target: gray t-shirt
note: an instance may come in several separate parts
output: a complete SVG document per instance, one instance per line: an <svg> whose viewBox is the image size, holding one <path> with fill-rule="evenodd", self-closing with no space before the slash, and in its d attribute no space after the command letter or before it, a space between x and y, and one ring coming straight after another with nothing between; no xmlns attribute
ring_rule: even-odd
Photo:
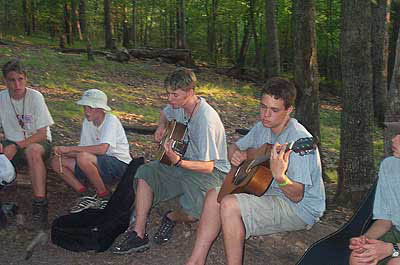
<svg viewBox="0 0 400 265"><path fill-rule="evenodd" d="M400 194L399 190L400 182L400 159L392 156L393 157L388 157L381 162L378 181L377 188L375 195L374 205L373 210L373 219L377 219L390 220L399 232L400 230L400 216L398 213L398 209L400 209Z"/></svg>
<svg viewBox="0 0 400 265"><path fill-rule="evenodd" d="M290 203L299 217L308 224L314 224L322 215L325 210L325 191L322 176L321 164L318 149L316 149L314 153L302 156L294 152L290 155L288 168L286 174L289 178L297 182L304 184L304 197L300 202L296 203L289 200L284 194L275 181L271 185L264 196L270 195L281 196ZM272 144L277 143L283 144L287 142L292 142L305 137L311 137L311 134L295 119L291 118L286 129L285 129L277 136L268 128L264 127L262 123L258 122L249 132L249 133L237 141L236 144L240 150L245 150L249 148L257 148L266 143Z"/></svg>
<svg viewBox="0 0 400 265"><path fill-rule="evenodd" d="M191 118L187 116L182 108L174 109L169 104L162 110L169 121L174 119L178 122L182 123L188 126L187 132L185 140L189 143L186 152L184 156L186 160L215 161L215 167L219 170L226 173L230 170L230 164L228 160L225 130L221 120L218 114L205 100L206 99L200 97L200 102L197 110Z"/></svg>

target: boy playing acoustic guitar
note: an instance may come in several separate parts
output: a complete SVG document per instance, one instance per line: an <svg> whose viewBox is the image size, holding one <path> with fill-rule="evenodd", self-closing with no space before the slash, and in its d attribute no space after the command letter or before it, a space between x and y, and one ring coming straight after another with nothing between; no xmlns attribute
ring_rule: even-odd
<svg viewBox="0 0 400 265"><path fill-rule="evenodd" d="M228 153L232 166L238 166L247 159L248 152L260 147L266 143L274 144L270 156L270 169L274 180L265 194L259 197L247 193L229 194L222 198L221 203L218 203L217 198L219 189L212 189L207 193L198 229L195 245L191 255L186 264L191 265L205 264L208 253L212 244L222 229L227 260L227 264L242 264L244 244L244 240L253 235L263 235L286 231L290 231L309 228L321 217L325 209L325 193L321 173L321 165L318 150L306 157L290 151L286 152L287 143L311 136L303 126L290 116L294 108L296 90L293 84L284 78L273 78L268 80L263 89L260 105L260 121L250 130L248 134L231 146Z"/></svg>
<svg viewBox="0 0 400 265"><path fill-rule="evenodd" d="M207 191L220 185L230 167L228 160L225 130L218 114L206 101L195 94L196 76L192 70L184 68L178 68L166 78L165 85L169 104L161 111L159 124L155 134L155 141L161 144L166 156L171 163L170 165L155 161L142 165L135 174L136 184L135 183L136 198L135 202L136 220L132 229L128 229L128 237L119 245L115 247L114 253L121 254L143 251L149 248L149 240L146 231L146 225L147 217L151 207L162 201L168 200L178 196L183 212L169 212L165 213L160 226L154 237L154 241L159 244L169 242L175 223L179 221L188 222L196 221L200 216L203 205L204 197ZM173 147L173 139L162 142L163 136L172 120L188 126L183 141L188 146L181 156Z"/></svg>

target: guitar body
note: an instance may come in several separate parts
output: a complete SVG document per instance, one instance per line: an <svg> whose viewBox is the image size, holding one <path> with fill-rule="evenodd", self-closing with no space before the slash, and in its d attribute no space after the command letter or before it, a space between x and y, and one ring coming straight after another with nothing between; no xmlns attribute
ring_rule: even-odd
<svg viewBox="0 0 400 265"><path fill-rule="evenodd" d="M269 159L272 148L273 145L267 143L257 148L251 148L247 150L247 160L243 161L238 167L232 165L230 170L226 176L219 192L217 199L220 203L225 195L237 193L246 193L258 196L263 195L270 186L272 182L273 178L270 168ZM286 147L286 151L291 150L302 155L312 153L316 146L316 139L309 137L307 138L301 138L296 141L291 143Z"/></svg>
<svg viewBox="0 0 400 265"><path fill-rule="evenodd" d="M246 193L255 195L260 196L265 193L271 184L273 179L272 174L269 168L269 159L261 164L254 167L250 166L254 163L256 157L260 156L262 154L269 153L271 149L271 145L267 144L263 144L260 148L255 149L251 149L247 151L249 159L244 162L240 167L233 166L225 178L223 185L222 185L218 195L217 201L221 202L222 198L228 194L241 193ZM238 176L244 176L240 183L235 183L235 178Z"/></svg>
<svg viewBox="0 0 400 265"><path fill-rule="evenodd" d="M160 143L157 151L156 160L160 160L160 162L167 165L171 165L172 163L168 157L165 153L165 151L163 147L164 143L168 142L171 138L173 141L174 139L173 146L178 146L173 150L178 149L186 149L186 145L182 144L183 140L184 137L186 132L187 126L174 120L170 120L172 121L169 121L167 127L165 131L162 139ZM182 150L175 150L178 151L184 151Z"/></svg>

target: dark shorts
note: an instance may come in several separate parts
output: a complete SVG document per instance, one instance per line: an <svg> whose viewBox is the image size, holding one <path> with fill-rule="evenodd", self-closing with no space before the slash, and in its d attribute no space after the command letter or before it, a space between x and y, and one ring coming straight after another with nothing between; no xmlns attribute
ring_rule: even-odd
<svg viewBox="0 0 400 265"><path fill-rule="evenodd" d="M17 152L11 161L16 167L22 166L26 166L27 162L25 156L25 149L27 148L18 148L18 145L17 147ZM45 141L37 143L42 146L44 148L44 152L43 159L45 161L49 159L51 155L52 146L50 141L47 140ZM3 141L2 142L3 148L9 145L16 144L14 141L9 140L5 140Z"/></svg>
<svg viewBox="0 0 400 265"><path fill-rule="evenodd" d="M128 165L114 157L106 155L97 155L97 162L99 173L102 179L105 184L112 184L116 181L120 179L123 175ZM75 177L81 181L86 182L87 178L86 174L81 170L77 164L75 166L74 173Z"/></svg>
<svg viewBox="0 0 400 265"><path fill-rule="evenodd" d="M378 239L385 242L396 243L400 243L400 233L395 227L391 227L393 228L381 237ZM378 262L379 265L383 265L387 264L392 257L390 256ZM400 259L400 257L399 257L395 259Z"/></svg>

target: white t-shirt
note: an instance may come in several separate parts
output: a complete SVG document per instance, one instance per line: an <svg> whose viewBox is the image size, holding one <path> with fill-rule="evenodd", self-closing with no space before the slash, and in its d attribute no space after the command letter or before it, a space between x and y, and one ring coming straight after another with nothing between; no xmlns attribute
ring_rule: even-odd
<svg viewBox="0 0 400 265"><path fill-rule="evenodd" d="M27 90L24 98L17 100L11 99L9 93L8 89L4 90L0 92L0 125L3 129L6 139L16 142L21 141L37 133L37 130L46 127L47 129L47 138L50 142L52 140L51 136L50 127L54 122L48 109L43 96L40 92L27 87ZM19 123L18 118L22 120L24 125L22 129Z"/></svg>
<svg viewBox="0 0 400 265"><path fill-rule="evenodd" d="M117 117L110 113L106 113L105 117L102 124L97 128L92 122L90 122L85 118L82 125L81 135L80 142L79 146L86 146L103 144L105 143L110 145L106 153L106 155L115 157L119 160L128 164L132 160L129 151L129 144L125 132L121 123Z"/></svg>

